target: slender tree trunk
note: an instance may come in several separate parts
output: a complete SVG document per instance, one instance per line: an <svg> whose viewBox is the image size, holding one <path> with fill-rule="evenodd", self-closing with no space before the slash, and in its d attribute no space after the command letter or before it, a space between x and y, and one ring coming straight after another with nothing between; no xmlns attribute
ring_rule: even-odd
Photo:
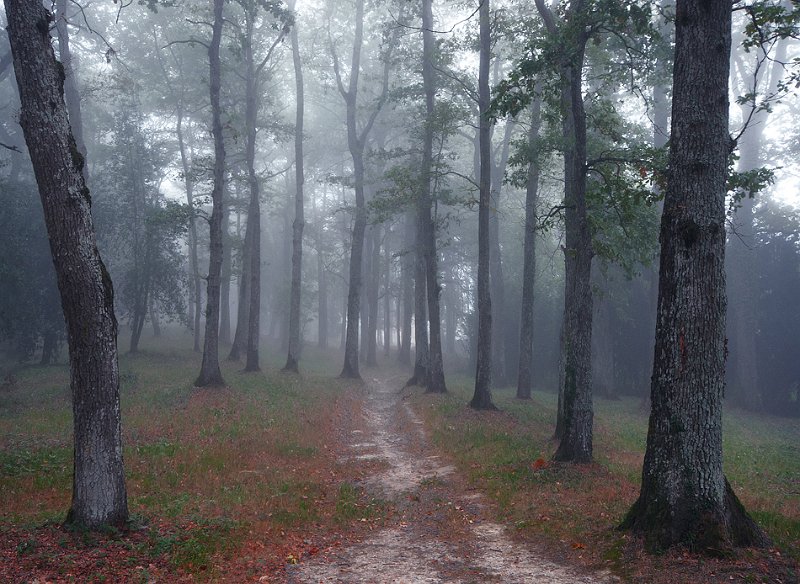
<svg viewBox="0 0 800 584"><path fill-rule="evenodd" d="M304 203L303 134L304 112L304 93L302 67L299 49L298 34L296 24L291 31L291 39L296 89L295 157L295 215L293 223L292 264L289 321L289 346L287 360L283 370L297 372L300 357L301 345L301 331L300 312L301 306L302 250L304 223ZM290 5L290 9L294 10L295 4L293 0Z"/></svg>
<svg viewBox="0 0 800 584"><path fill-rule="evenodd" d="M258 89L259 85L255 68L253 49L256 5L250 3L245 16L245 34L244 49L246 88L245 92L246 159L247 173L250 199L249 203L247 229L248 233L253 230L250 238L249 301L249 316L247 332L247 347L245 371L250 372L260 371L259 354L261 302L261 224L260 201L260 184L255 169L255 156L258 108Z"/></svg>
<svg viewBox="0 0 800 584"><path fill-rule="evenodd" d="M238 285L237 323L234 338L228 358L229 361L239 361L244 350L246 350L249 326L250 298L250 291L251 249L252 245L251 241L253 230L246 225L241 255L241 265ZM250 219L249 213L247 223L249 223Z"/></svg>
<svg viewBox="0 0 800 584"><path fill-rule="evenodd" d="M210 220L210 252L209 271L207 279L207 301L203 356L200 373L194 385L199 387L221 386L225 384L219 365L218 346L220 290L220 277L223 254L222 233L221 229L225 166L225 153L221 114L220 99L221 77L219 52L223 22L223 12L224 0L213 0L214 17L211 42L209 46L210 96L212 115L212 133L214 140L214 159L212 201L212 212Z"/></svg>
<svg viewBox="0 0 800 584"><path fill-rule="evenodd" d="M424 242L419 239L419 226L417 226L414 248L415 248L414 261L414 324L415 350L414 371L412 377L407 381L406 386L416 385L426 387L428 383L429 373L429 350L427 304L427 278L424 251Z"/></svg>
<svg viewBox="0 0 800 584"><path fill-rule="evenodd" d="M229 231L230 217L229 190L226 194L228 201L224 208L224 212L222 224L223 250L223 261L221 271L221 285L220 332L219 337L221 342L225 344L231 344L230 294L232 271L232 251L231 240Z"/></svg>
<svg viewBox="0 0 800 584"><path fill-rule="evenodd" d="M380 225L374 225L371 230L371 243L370 247L371 255L369 276L370 278L368 292L369 309L367 322L368 326L367 335L367 344L366 365L371 366L377 366L377 337L379 289L381 270L380 253L381 249L380 240Z"/></svg>
<svg viewBox="0 0 800 584"><path fill-rule="evenodd" d="M729 310L728 314L729 350L728 389L727 394L732 400L750 410L761 410L764 405L763 393L759 380L756 333L758 329L757 305L758 275L756 256L757 247L754 222L755 198L746 195L732 220L734 234L729 237L728 286ZM770 111L762 110L754 115L750 126L739 141L740 158L738 168L742 172L758 169L763 165L761 152L765 127ZM757 76L754 89L749 82L743 83L746 91L759 91L768 96L776 94L785 70L787 41L783 40L779 44L769 70L769 76ZM749 114L750 104L742 104L741 111L744 120Z"/></svg>
<svg viewBox="0 0 800 584"><path fill-rule="evenodd" d="M40 362L40 365L44 366L54 364L56 359L56 355L58 350L58 334L53 329L46 329L43 335L43 341L42 354Z"/></svg>
<svg viewBox="0 0 800 584"><path fill-rule="evenodd" d="M389 358L391 350L391 332L392 328L391 313L392 298L391 287L391 279L392 265L389 233L387 228L387 233L384 239L384 256L385 260L384 279L384 316L383 325L384 355Z"/></svg>
<svg viewBox="0 0 800 584"><path fill-rule="evenodd" d="M541 126L541 88L537 85L531 108L531 121L528 133L528 150L529 160L527 174L525 213L525 225L523 271L520 329L520 355L519 359L516 397L520 399L531 399L534 319L534 291L536 264L536 228L540 167L538 151L538 143Z"/></svg>
<svg viewBox="0 0 800 584"><path fill-rule="evenodd" d="M474 394L469 406L477 409L496 409L491 399L492 353L492 311L490 281L490 250L489 229L491 198L491 136L488 112L490 103L489 82L490 54L490 0L484 0L479 9L480 43L480 56L478 89L479 97L479 138L480 172L479 226L478 235L478 288L477 292L478 330L476 376Z"/></svg>
<svg viewBox="0 0 800 584"><path fill-rule="evenodd" d="M346 103L347 115L348 146L353 160L354 182L356 209L351 245L348 296L347 307L344 363L340 377L360 379L359 366L359 320L361 305L362 268L364 241L367 217L364 190L365 173L363 160L365 144L374 123L388 95L390 59L386 58L383 73L383 87L381 96L361 131L357 130L358 91L364 20L364 0L356 0L355 31L348 88L345 88L340 75L338 57L334 54L334 67L338 88Z"/></svg>
<svg viewBox="0 0 800 584"><path fill-rule="evenodd" d="M651 389L652 404L640 495L622 525L644 536L648 549L658 550L682 543L695 550L718 554L732 546L767 545L767 537L747 515L722 473L722 404L725 362L725 200L728 158L733 144L728 133L728 80L731 39L731 4L723 0L678 0L677 7L672 124L668 179L661 225L661 255L655 355Z"/></svg>
<svg viewBox="0 0 800 584"><path fill-rule="evenodd" d="M63 94L63 70L54 57L49 31L52 16L40 3L20 0L5 0L8 30L21 104L19 120L25 136L38 185L68 333L74 426L74 458L72 503L66 521L91 529L110 524L121 527L128 519L127 499L123 466L117 349L117 323L114 315L112 283L98 252L90 208L90 197L83 173L84 158L78 149L71 132Z"/></svg>
<svg viewBox="0 0 800 584"><path fill-rule="evenodd" d="M510 376L508 357L508 349L505 342L508 335L504 334L509 325L505 317L505 287L500 239L499 216L503 181L510 151L511 136L516 125L514 119L507 119L502 142L500 146L500 160L492 160L493 165L491 177L491 202L489 232L491 253L490 258L490 277L491 295L498 310L494 311L493 318L495 325L492 330L493 363L492 370L494 382L497 386L507 386Z"/></svg>
<svg viewBox="0 0 800 584"><path fill-rule="evenodd" d="M400 268L402 292L402 317L399 321L400 336L398 360L401 365L411 365L412 320L414 312L414 282L412 277L414 260L411 251L407 248L413 240L413 234L414 224L410 214L406 214L404 221L405 234L404 239L404 252L401 259Z"/></svg>
<svg viewBox="0 0 800 584"><path fill-rule="evenodd" d="M370 300L370 289L369 285L371 281L372 246L373 240L372 235L374 228L372 225L367 227L365 235L364 248L364 252L362 260L362 279L366 279L367 285L366 293L361 295L361 300L359 322L360 331L359 336L359 349L360 363L365 363L368 349L369 329L369 324L368 319Z"/></svg>
<svg viewBox="0 0 800 584"><path fill-rule="evenodd" d="M562 132L564 145L565 209L565 301L563 334L564 382L562 399L563 413L563 431L558 448L554 456L554 460L583 463L592 461L593 413L591 367L591 330L592 308L591 278L592 244L586 203L586 118L583 104L582 75L588 33L584 30L574 35L563 35L556 23L554 15L542 0L534 0L551 37L565 44L560 49L560 65ZM566 27L585 20L588 8L584 0L577 0L570 5L564 19Z"/></svg>
<svg viewBox="0 0 800 584"><path fill-rule="evenodd" d="M447 392L444 374L441 335L440 301L441 289L439 282L435 217L432 218L434 189L433 147L435 124L435 104L436 82L434 71L434 62L435 43L433 32L432 0L423 0L422 20L423 38L423 79L426 107L426 114L423 144L422 183L418 208L420 229L420 238L423 242L427 283L427 295L430 330L429 365L427 391L431 393L443 393Z"/></svg>
<svg viewBox="0 0 800 584"><path fill-rule="evenodd" d="M81 101L72 54L70 47L67 14L67 0L56 0L56 27L58 36L59 56L64 72L64 95L70 124L77 149L86 161L87 149L84 140ZM89 176L88 165L84 162L82 170L85 181L89 183Z"/></svg>
<svg viewBox="0 0 800 584"><path fill-rule="evenodd" d="M194 342L194 351L200 352L200 337L202 302L202 284L199 270L198 247L198 236L195 217L191 216L189 224L189 240L190 266L192 277L193 290L194 324L193 332ZM194 209L193 189L194 183L191 171L191 164L187 153L183 130L183 99L182 95L177 108L176 135L177 135L187 201L190 208Z"/></svg>

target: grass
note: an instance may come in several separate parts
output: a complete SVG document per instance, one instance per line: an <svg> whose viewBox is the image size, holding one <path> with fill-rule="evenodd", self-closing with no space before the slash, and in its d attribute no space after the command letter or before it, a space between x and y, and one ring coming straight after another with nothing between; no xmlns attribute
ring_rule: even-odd
<svg viewBox="0 0 800 584"><path fill-rule="evenodd" d="M548 540L560 553L584 557L592 565L605 564L625 575L624 549L629 547L628 535L614 530L638 495L647 431L647 415L639 399L595 400L594 466L554 465L549 461L557 445L552 439L557 404L555 394L536 392L530 402L516 400L510 388L494 391L494 400L502 412L475 412L466 407L472 388L470 380L449 379L449 396L415 395L415 405L425 416L436 444L452 456L471 482L494 499L500 519L517 527L520 536ZM767 531L782 554L800 561L800 425L794 420L727 411L724 420L725 473L747 509Z"/></svg>
<svg viewBox="0 0 800 584"><path fill-rule="evenodd" d="M329 357L310 355L315 372L300 376L283 374L277 369L279 354L265 360L265 373L243 374L241 364L222 363L226 389L199 389L191 387L200 365L199 354L177 348L168 340L152 342L139 354L120 356L124 454L130 511L145 528L132 539L107 533L100 548L127 544L125 555L160 558L162 571L188 572L214 579L216 566L256 530L263 541L280 537L281 530L308 530L340 525L338 484L331 476L337 464L327 443L332 439L334 413L349 385L331 378L335 364ZM17 370L15 386L0 393L0 533L15 533L16 556L47 565L57 574L55 551L62 542L69 567L78 536L52 530L64 517L69 504L72 471L71 416L68 369L65 365L46 367L31 366ZM85 575L89 579L99 579L109 561L98 557L99 572ZM348 502L358 508L360 494Z"/></svg>

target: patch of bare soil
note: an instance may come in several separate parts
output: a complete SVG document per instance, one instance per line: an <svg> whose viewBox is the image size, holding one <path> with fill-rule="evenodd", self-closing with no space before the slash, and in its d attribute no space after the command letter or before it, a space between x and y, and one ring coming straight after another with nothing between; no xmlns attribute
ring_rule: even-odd
<svg viewBox="0 0 800 584"><path fill-rule="evenodd" d="M351 432L348 449L341 460L363 477L361 484L372 496L386 500L396 512L380 526L346 545L324 550L307 561L286 568L285 579L290 584L313 583L463 583L482 582L562 584L604 583L618 581L608 573L588 573L578 567L564 565L547 557L543 551L512 540L503 526L489 520L488 504L481 494L469 491L463 478L434 452L427 439L420 419L402 396L400 389L402 381L396 378L383 381L375 379L368 382L363 407L363 423Z"/></svg>

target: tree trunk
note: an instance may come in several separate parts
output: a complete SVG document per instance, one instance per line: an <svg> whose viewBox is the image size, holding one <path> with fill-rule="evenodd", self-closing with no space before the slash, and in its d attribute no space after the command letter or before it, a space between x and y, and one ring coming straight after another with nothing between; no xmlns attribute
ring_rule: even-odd
<svg viewBox="0 0 800 584"><path fill-rule="evenodd" d="M500 242L499 215L503 181L510 151L511 136L516 125L513 119L508 119L505 126L503 138L500 148L500 158L496 163L492 156L491 193L491 211L489 227L490 249L490 277L491 295L498 310L495 310L493 315L494 325L492 331L493 363L492 372L495 385L502 387L507 386L510 375L505 333L509 325L505 318L505 286Z"/></svg>
<svg viewBox="0 0 800 584"><path fill-rule="evenodd" d="M383 326L384 355L389 358L391 350L391 308L392 302L391 283L392 259L389 242L389 233L387 227L387 233L384 239L384 257L385 261L384 276L384 290L383 305L384 309Z"/></svg>
<svg viewBox="0 0 800 584"><path fill-rule="evenodd" d="M295 213L293 225L291 283L289 321L289 344L287 360L283 371L298 372L301 347L301 305L302 251L304 223L304 202L303 135L304 113L304 93L302 69L299 47L297 28L296 24L292 27L291 40L296 89L295 159ZM294 11L295 1L289 4L290 10Z"/></svg>
<svg viewBox="0 0 800 584"><path fill-rule="evenodd" d="M225 198L229 200L225 202L222 226L223 248L223 261L221 270L220 323L220 329L219 338L221 343L227 344L231 343L230 295L232 270L232 251L231 240L229 231L230 217L229 190Z"/></svg>
<svg viewBox="0 0 800 584"><path fill-rule="evenodd" d="M261 221L260 204L260 184L255 169L255 156L258 108L258 93L259 85L255 68L253 49L256 4L248 4L245 14L245 38L243 43L245 66L245 115L246 139L245 155L250 199L249 200L247 230L250 235L249 304L249 315L247 333L247 346L245 371L250 372L260 371L259 354L261 294Z"/></svg>
<svg viewBox="0 0 800 584"><path fill-rule="evenodd" d="M644 536L648 549L659 550L681 543L696 551L720 554L731 546L767 545L768 539L745 512L722 473L722 403L726 354L724 332L726 307L724 261L725 241L725 202L727 165L732 143L728 130L728 80L731 39L731 4L723 0L678 0L677 6L672 125L668 179L661 225L661 254L655 355L651 389L652 405L640 495L622 525Z"/></svg>
<svg viewBox="0 0 800 584"><path fill-rule="evenodd" d="M436 194L434 190L434 178L433 143L434 137L436 81L434 71L435 42L433 32L432 0L423 0L422 20L423 38L423 79L426 107L426 115L424 131L422 170L422 186L420 190L420 202L418 206L420 238L423 242L427 283L427 295L430 330L429 363L427 393L443 393L447 391L444 377L441 332L440 300L441 290L439 283L438 256L436 246L436 231L433 198Z"/></svg>
<svg viewBox="0 0 800 584"><path fill-rule="evenodd" d="M402 290L398 302L402 299L402 319L398 308L398 326L400 333L398 360L401 365L411 365L411 350L412 320L414 313L414 283L412 275L414 262L412 253L409 246L413 240L414 225L410 214L406 214L404 220L404 252L401 259L400 268Z"/></svg>
<svg viewBox="0 0 800 584"><path fill-rule="evenodd" d="M195 353L200 351L200 337L202 302L202 284L199 270L198 247L198 237L196 223L196 218L192 214L189 224L189 256L193 287L194 329L193 327L194 349ZM182 95L177 107L176 134L177 135L187 201L190 208L194 209L193 189L194 183L191 171L191 164L187 154L183 131L183 100Z"/></svg>
<svg viewBox="0 0 800 584"><path fill-rule="evenodd" d="M381 270L380 253L381 249L380 240L380 225L374 225L371 229L371 243L370 248L371 254L369 275L368 298L369 309L367 317L367 342L366 365L371 366L377 366L377 337L379 289Z"/></svg>
<svg viewBox="0 0 800 584"><path fill-rule="evenodd" d="M540 167L538 156L538 143L541 124L541 87L537 84L531 107L531 120L528 135L528 150L529 160L527 174L525 213L525 226L523 266L523 276L520 328L520 355L519 360L516 397L520 399L530 399L532 386L532 369L534 324L533 311L536 262L536 233L538 194Z"/></svg>
<svg viewBox="0 0 800 584"><path fill-rule="evenodd" d="M64 71L64 96L68 113L69 121L76 144L77 149L84 158L82 173L88 185L89 179L88 165L86 164L87 148L84 140L80 93L78 87L73 59L70 47L67 14L67 0L56 0L56 27L58 36L59 58Z"/></svg>
<svg viewBox="0 0 800 584"><path fill-rule="evenodd" d="M489 80L490 54L491 49L489 0L484 0L479 9L480 43L480 57L478 91L479 95L479 129L480 185L478 247L478 297L477 301L478 319L478 331L476 377L474 393L470 406L476 409L496 409L491 398L492 338L492 312L490 282L490 251L489 228L491 200L491 137L488 113L490 103Z"/></svg>
<svg viewBox="0 0 800 584"><path fill-rule="evenodd" d="M565 300L563 333L564 383L562 396L563 432L554 460L583 463L592 461L593 411L591 369L591 335L592 303L591 280L592 244L586 201L586 121L582 91L582 74L588 33L584 30L576 35L563 35L556 24L554 15L542 0L534 0L551 37L564 43L560 48L560 66L562 134L564 144L565 212ZM566 27L586 18L587 6L585 0L576 0L569 8L563 19Z"/></svg>
<svg viewBox="0 0 800 584"><path fill-rule="evenodd" d="M412 377L406 382L407 386L416 385L426 387L428 383L429 373L429 349L427 303L427 278L424 251L424 241L420 240L419 217L417 215L414 249L414 325L415 347L414 369Z"/></svg>
<svg viewBox="0 0 800 584"><path fill-rule="evenodd" d="M6 0L5 6L16 77L21 101L20 120L31 157L42 203L68 334L74 426L74 459L72 503L67 518L69 523L92 529L108 524L122 526L128 519L127 499L123 467L117 349L117 323L114 315L112 283L98 252L90 208L90 198L83 174L84 159L77 147L71 132L63 94L63 70L54 57L49 31L52 15L39 3L20 0Z"/></svg>
<svg viewBox="0 0 800 584"><path fill-rule="evenodd" d="M356 0L355 30L348 88L345 88L340 75L338 57L334 54L334 70L338 88L346 104L347 116L348 147L353 159L354 183L356 210L351 245L346 324L344 365L340 377L360 379L359 366L359 320L361 304L362 267L364 240L367 216L364 191L364 148L371 129L388 95L390 58L385 58L382 94L361 131L357 130L358 91L364 20L364 0Z"/></svg>
<svg viewBox="0 0 800 584"><path fill-rule="evenodd" d="M246 348L249 327L250 295L251 244L252 230L245 225L245 235L242 247L240 273L238 281L237 323L234 338L228 358L229 361L239 361L242 353ZM248 213L247 224L251 219Z"/></svg>
<svg viewBox="0 0 800 584"><path fill-rule="evenodd" d="M220 93L221 83L220 58L219 52L223 22L223 12L224 0L213 0L214 17L211 42L209 46L210 96L212 115L212 133L214 141L214 158L212 200L212 212L210 220L210 251L209 270L207 280L207 301L203 356L200 373L194 385L200 387L221 386L225 384L219 365L218 346L220 291L220 278L223 255L222 230L223 200L225 165L225 153L223 131L221 120Z"/></svg>

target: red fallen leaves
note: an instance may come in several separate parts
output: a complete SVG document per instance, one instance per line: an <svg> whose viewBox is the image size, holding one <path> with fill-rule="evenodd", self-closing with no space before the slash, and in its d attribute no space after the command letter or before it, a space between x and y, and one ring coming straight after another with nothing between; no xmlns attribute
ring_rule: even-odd
<svg viewBox="0 0 800 584"><path fill-rule="evenodd" d="M531 467L534 471L538 471L547 468L549 465L547 461L540 457L540 458L536 459L531 465Z"/></svg>

